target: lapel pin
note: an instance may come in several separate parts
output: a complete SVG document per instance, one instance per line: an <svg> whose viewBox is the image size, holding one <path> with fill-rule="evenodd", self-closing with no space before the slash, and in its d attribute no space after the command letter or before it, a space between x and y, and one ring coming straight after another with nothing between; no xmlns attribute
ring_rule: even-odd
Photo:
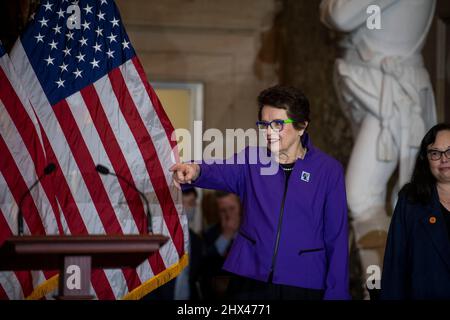
<svg viewBox="0 0 450 320"><path fill-rule="evenodd" d="M435 216L431 216L429 219L429 223L431 224L435 224L436 222L436 217Z"/></svg>
<svg viewBox="0 0 450 320"><path fill-rule="evenodd" d="M310 173L305 171L302 171L301 175L301 179L302 181L309 182L310 180Z"/></svg>

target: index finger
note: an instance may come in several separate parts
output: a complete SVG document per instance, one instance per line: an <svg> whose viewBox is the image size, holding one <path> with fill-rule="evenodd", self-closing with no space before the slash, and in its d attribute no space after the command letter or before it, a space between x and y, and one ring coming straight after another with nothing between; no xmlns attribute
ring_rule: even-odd
<svg viewBox="0 0 450 320"><path fill-rule="evenodd" d="M172 172L176 170L180 167L181 163L177 163L173 165L169 168L169 171Z"/></svg>

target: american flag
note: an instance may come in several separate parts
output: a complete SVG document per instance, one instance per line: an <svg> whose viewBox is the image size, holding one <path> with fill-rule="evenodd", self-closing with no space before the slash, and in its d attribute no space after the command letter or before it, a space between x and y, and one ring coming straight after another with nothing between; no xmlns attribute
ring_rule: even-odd
<svg viewBox="0 0 450 320"><path fill-rule="evenodd" d="M61 226L58 222L58 208L51 182L46 176L34 187L30 193L26 196L27 191L43 173L46 162L46 158L41 138L39 124L28 101L24 90L14 70L8 56L0 44L0 185L0 245L9 237L18 232L18 207L20 203L23 210L24 226L24 233L40 235L47 234L58 234L61 230ZM0 299L21 299L34 295L42 289L39 285L47 282L56 272L28 271L9 271L0 273Z"/></svg>
<svg viewBox="0 0 450 320"><path fill-rule="evenodd" d="M136 269L110 270L93 270L91 292L99 299L128 299L139 298L177 275L187 263L186 251L188 239L186 216L182 215L180 192L174 185L168 168L177 160L176 142L171 139L173 129L154 91L146 79L145 73L125 31L117 8L113 0L47 1L43 0L31 23L16 43L11 53L11 59L28 92L30 101L42 128L42 139L48 160L57 164L54 180L57 200L62 212L61 223L65 234L134 234L147 232L146 224L145 205L137 192L123 180L128 180L133 186L143 191L149 201L152 215L153 232L169 236L171 240ZM125 178L119 179L112 175L102 176L95 169L97 163L106 166L112 172Z"/></svg>

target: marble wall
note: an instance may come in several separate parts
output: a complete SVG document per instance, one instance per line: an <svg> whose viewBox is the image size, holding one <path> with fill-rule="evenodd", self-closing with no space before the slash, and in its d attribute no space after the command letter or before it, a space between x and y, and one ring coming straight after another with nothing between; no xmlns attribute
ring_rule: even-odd
<svg viewBox="0 0 450 320"><path fill-rule="evenodd" d="M148 74L150 81L201 82L205 87L204 128L216 128L223 130L230 128L246 128L254 126L257 114L256 97L259 92L266 87L277 82L276 65L260 57L266 32L271 30L275 15L279 9L275 0L250 0L246 1L232 0L168 0L164 1L152 0L117 0L118 5L129 35Z"/></svg>

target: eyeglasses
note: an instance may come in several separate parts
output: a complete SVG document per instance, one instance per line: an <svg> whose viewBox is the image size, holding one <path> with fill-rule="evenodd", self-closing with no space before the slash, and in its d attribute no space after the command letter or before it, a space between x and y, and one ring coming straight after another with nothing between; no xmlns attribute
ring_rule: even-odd
<svg viewBox="0 0 450 320"><path fill-rule="evenodd" d="M440 160L443 154L445 154L446 159L450 159L450 148L444 151L441 151L433 149L427 151L428 158L431 160L435 161Z"/></svg>
<svg viewBox="0 0 450 320"><path fill-rule="evenodd" d="M289 118L286 120L276 119L269 122L265 121L257 121L256 124L259 130L267 130L269 126L270 126L272 130L277 131L282 131L284 127L284 124L294 123L295 122L293 119Z"/></svg>

